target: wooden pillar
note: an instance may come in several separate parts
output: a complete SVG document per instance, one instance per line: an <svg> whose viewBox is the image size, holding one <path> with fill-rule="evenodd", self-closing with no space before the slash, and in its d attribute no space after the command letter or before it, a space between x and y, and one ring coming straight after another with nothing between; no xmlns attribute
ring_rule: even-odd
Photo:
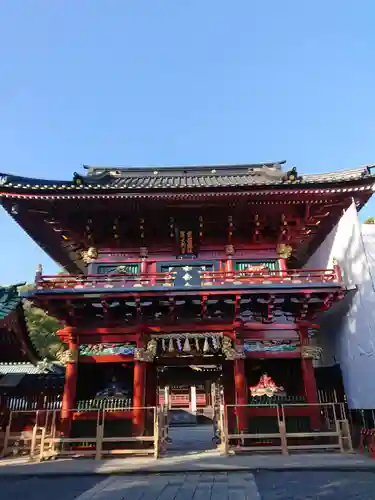
<svg viewBox="0 0 375 500"><path fill-rule="evenodd" d="M301 354L301 363L302 377L304 386L304 390L307 403L311 405L310 410L310 422L313 430L318 430L320 427L320 408L318 404L318 396L313 359L310 357L305 357ZM307 327L300 327L301 351L303 351L304 346L307 346L309 342L308 335L308 331Z"/></svg>
<svg viewBox="0 0 375 500"><path fill-rule="evenodd" d="M145 386L146 370L146 366L145 362L139 361L134 361L134 370L133 393L133 433L136 435L142 435L144 430L145 402Z"/></svg>
<svg viewBox="0 0 375 500"><path fill-rule="evenodd" d="M229 274L232 279L233 275L232 277L233 270L233 263L232 258L234 254L234 249L233 245L229 244L225 246L225 252L227 256L227 260L225 262L225 272Z"/></svg>
<svg viewBox="0 0 375 500"><path fill-rule="evenodd" d="M72 418L72 411L75 407L77 381L78 367L78 346L76 340L71 340L69 343L69 358L66 365L64 390L62 402L61 418L67 425L64 426L67 432L69 432Z"/></svg>
<svg viewBox="0 0 375 500"><path fill-rule="evenodd" d="M197 399L196 390L196 386L191 386L191 402L190 404L192 413L196 414L197 410Z"/></svg>
<svg viewBox="0 0 375 500"><path fill-rule="evenodd" d="M333 269L335 273L336 279L337 281L342 282L343 280L342 272L340 267L336 259L337 258L333 258Z"/></svg>
<svg viewBox="0 0 375 500"><path fill-rule="evenodd" d="M140 271L141 275L145 277L147 275L148 269L148 263L146 259L147 258L142 258L140 265Z"/></svg>
<svg viewBox="0 0 375 500"><path fill-rule="evenodd" d="M318 403L318 399L317 388L316 384L315 373L313 365L313 360L310 358L303 358L302 356L301 361L302 373L306 398L308 403Z"/></svg>
<svg viewBox="0 0 375 500"><path fill-rule="evenodd" d="M212 381L210 380L206 380L205 383L205 406L213 406L211 394L212 394L212 388L211 390L212 385Z"/></svg>
<svg viewBox="0 0 375 500"><path fill-rule="evenodd" d="M279 262L280 271L286 271L287 269L287 260L285 258L281 258L280 257ZM284 272L283 274L285 274Z"/></svg>
<svg viewBox="0 0 375 500"><path fill-rule="evenodd" d="M248 405L247 394L246 380L245 369L245 359L236 359L234 362L234 373L235 395L236 399L237 411L237 420L238 428L239 432L244 432L247 428L247 408L241 405Z"/></svg>
<svg viewBox="0 0 375 500"><path fill-rule="evenodd" d="M135 436L139 435L143 435L144 431L145 417L145 407L146 399L145 401L146 366L146 362L135 359L134 364L133 391L133 416L132 420L133 428L133 433ZM144 349L144 341L142 337L138 339L137 345L138 349Z"/></svg>
<svg viewBox="0 0 375 500"><path fill-rule="evenodd" d="M225 408L227 418L228 426L229 433L233 433L235 424L234 407L235 402L234 379L234 372L233 361L224 360L222 367L222 374L223 396L223 400Z"/></svg>
<svg viewBox="0 0 375 500"><path fill-rule="evenodd" d="M169 387L168 385L164 387L164 405L169 409L171 409L170 398L170 392Z"/></svg>

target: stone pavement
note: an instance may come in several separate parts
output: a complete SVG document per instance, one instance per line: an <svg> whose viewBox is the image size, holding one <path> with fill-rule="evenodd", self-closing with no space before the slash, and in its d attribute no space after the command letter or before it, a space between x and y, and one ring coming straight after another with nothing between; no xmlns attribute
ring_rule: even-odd
<svg viewBox="0 0 375 500"><path fill-rule="evenodd" d="M169 474L101 477L103 476L27 477L17 476L0 479L0 498L16 500L86 500L302 500L311 499L334 500L373 500L375 496L375 472L324 472L320 471L286 472L278 472L260 472L253 474L248 472Z"/></svg>
<svg viewBox="0 0 375 500"><path fill-rule="evenodd" d="M211 440L214 436L214 431L213 426L209 425L204 426L186 427L170 427L168 435L172 439L172 443L168 445L168 452L180 452L182 453L187 451L204 451L216 449L216 444Z"/></svg>
<svg viewBox="0 0 375 500"><path fill-rule="evenodd" d="M375 461L368 457L355 454L318 453L314 454L298 454L286 456L278 455L252 455L222 456L216 449L204 452L178 453L169 455L158 460L150 457L133 457L117 458L97 461L92 459L61 459L39 463L31 463L27 460L20 458L0 460L0 477L21 475L25 476L39 476L54 475L52 476L127 474L147 474L170 473L174 474L194 472L277 471L317 470L324 471L375 471Z"/></svg>

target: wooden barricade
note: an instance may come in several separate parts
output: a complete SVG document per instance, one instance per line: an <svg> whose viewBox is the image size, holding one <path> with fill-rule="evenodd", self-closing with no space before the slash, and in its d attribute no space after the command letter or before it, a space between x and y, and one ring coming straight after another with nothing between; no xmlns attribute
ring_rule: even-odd
<svg viewBox="0 0 375 500"><path fill-rule="evenodd" d="M286 433L285 432L287 451L292 451L339 450L342 454L344 451L344 447L340 423L336 410L336 403L318 403L305 405L299 404L281 404L282 421L285 423ZM314 415L314 419L319 415L319 428L312 431L304 430L294 430L289 428L288 416L294 409L294 412L299 409L302 411L307 407L308 411L304 415Z"/></svg>
<svg viewBox="0 0 375 500"><path fill-rule="evenodd" d="M336 450L342 452L353 452L349 423L346 417L344 405L340 403L295 404L245 405L228 405L224 408L223 417L223 434L224 444L223 448L225 454L244 452L274 451L284 454L295 451ZM271 432L255 431L238 432L238 424L234 424L239 408L242 413L247 413L248 419L252 419L252 412L259 415L265 415L271 425ZM313 430L292 428L292 418L297 419L301 416L315 425L318 417L319 428ZM371 452L375 455L375 431L371 443Z"/></svg>
<svg viewBox="0 0 375 500"><path fill-rule="evenodd" d="M10 412L7 426L1 440L1 450L0 457L23 455L34 459L39 452L41 444L43 429L46 434L46 427L52 432L54 425L54 410L36 410L32 411L24 410L20 411L16 410Z"/></svg>
<svg viewBox="0 0 375 500"><path fill-rule="evenodd" d="M167 445L172 441L169 437L169 430L168 405L162 405L157 408L158 424L159 449L159 453L166 453Z"/></svg>
<svg viewBox="0 0 375 500"><path fill-rule="evenodd" d="M88 436L66 437L63 434L58 437L49 437L42 434L42 438L40 460L47 459L53 457L80 456L92 457L98 460L104 457L123 455L148 455L152 454L155 458L159 458L160 454L159 420L157 407L145 407L143 408L131 408L130 410L136 409L138 413L143 412L145 417L149 415L152 432L147 436L144 428L140 435L106 435L106 426L109 426L110 421L123 422L128 421L128 416L123 418L118 416L116 408L100 410L92 410L91 420L96 417L95 435Z"/></svg>
<svg viewBox="0 0 375 500"><path fill-rule="evenodd" d="M278 405L226 405L224 413L224 440L225 438L224 451L225 454L253 451L260 451L264 452L269 451L278 451L284 454L287 453L285 446L285 440L283 427L280 423L280 410ZM229 428L229 422L237 420L237 415L238 409L244 413L248 413L252 407L261 408L265 408L273 417L274 421L275 432L235 432ZM255 441L255 445L251 443Z"/></svg>
<svg viewBox="0 0 375 500"><path fill-rule="evenodd" d="M74 429L74 425L82 416L79 411L73 410L67 419L62 421L60 417L60 410L38 410L31 412L11 412L5 432L0 433L0 457L12 456L20 454L27 456L32 460L44 460L49 458L83 456L99 459L105 456L143 454L152 455L157 459L160 455L161 444L160 427L160 410L155 407L136 408L138 416L142 414L141 423L142 427L136 428L132 422L132 412L118 412L115 408L111 409L84 411L84 420L91 421L90 428L93 432L81 433ZM26 419L28 423L28 428L24 429L21 424ZM111 422L115 422L115 429L112 428ZM123 431L126 426L128 432Z"/></svg>

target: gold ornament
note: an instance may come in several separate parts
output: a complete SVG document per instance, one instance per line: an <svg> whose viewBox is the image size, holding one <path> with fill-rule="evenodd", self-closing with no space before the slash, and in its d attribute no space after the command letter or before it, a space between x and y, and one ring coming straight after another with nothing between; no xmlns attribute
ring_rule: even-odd
<svg viewBox="0 0 375 500"><path fill-rule="evenodd" d="M90 247L87 251L83 251L81 252L81 256L83 260L86 264L91 262L96 259L97 259L98 255L98 254L97 250L93 247Z"/></svg>
<svg viewBox="0 0 375 500"><path fill-rule="evenodd" d="M278 254L279 254L280 258L289 259L292 253L292 246L284 244L278 244L276 249Z"/></svg>
<svg viewBox="0 0 375 500"><path fill-rule="evenodd" d="M309 359L314 359L316 360L320 358L322 353L322 348L318 346L314 345L303 345L301 351L302 358Z"/></svg>

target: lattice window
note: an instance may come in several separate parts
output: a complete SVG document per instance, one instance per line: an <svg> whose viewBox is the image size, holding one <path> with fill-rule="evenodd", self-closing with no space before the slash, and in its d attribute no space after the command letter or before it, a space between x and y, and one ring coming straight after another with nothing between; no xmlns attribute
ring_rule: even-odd
<svg viewBox="0 0 375 500"><path fill-rule="evenodd" d="M140 267L140 263L127 263L123 264L119 263L114 264L98 265L96 272L96 274L119 274L123 273L132 274L139 274Z"/></svg>
<svg viewBox="0 0 375 500"><path fill-rule="evenodd" d="M255 260L253 261L238 261L234 263L234 269L237 271L243 271L247 270L252 267L256 268L259 267L267 267L269 270L274 271L278 271L279 269L279 262L276 260L267 260L261 261Z"/></svg>

